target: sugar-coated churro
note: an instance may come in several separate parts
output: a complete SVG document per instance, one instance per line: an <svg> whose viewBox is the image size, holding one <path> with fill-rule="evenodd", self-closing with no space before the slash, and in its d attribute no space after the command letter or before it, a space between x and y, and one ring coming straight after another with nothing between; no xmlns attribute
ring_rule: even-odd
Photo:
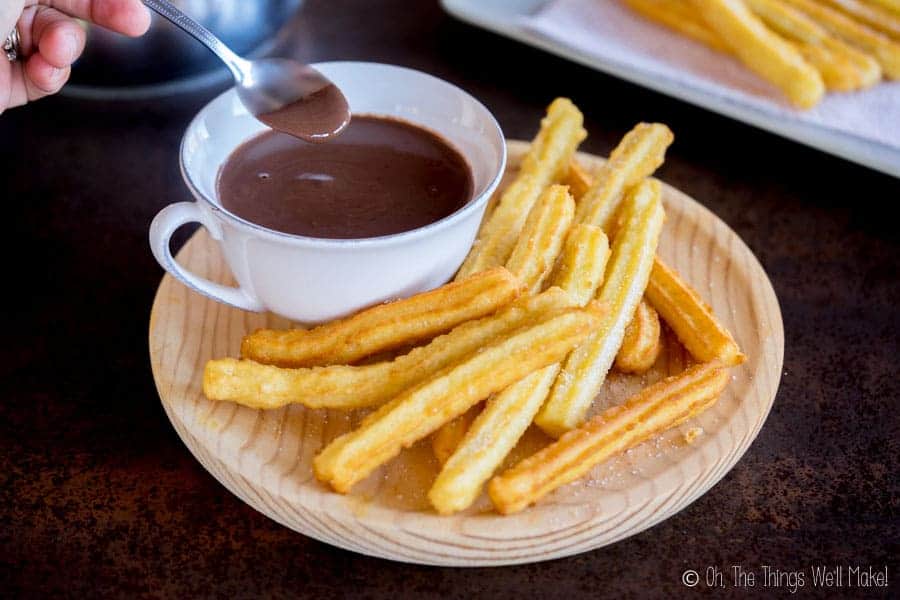
<svg viewBox="0 0 900 600"><path fill-rule="evenodd" d="M522 161L518 177L503 193L495 209L487 216L476 241L456 277L463 278L491 267L503 265L511 253L531 208L548 185L565 177L576 148L586 136L581 113L569 99L557 98L548 108L546 117L542 121L540 130Z"/></svg>
<svg viewBox="0 0 900 600"><path fill-rule="evenodd" d="M608 238L600 227L589 225L577 224L569 231L557 266L551 277L551 285L558 286L568 293L577 305L584 306L592 299L603 281L606 265L610 254Z"/></svg>
<svg viewBox="0 0 900 600"><path fill-rule="evenodd" d="M530 292L535 293L539 291L546 276L553 267L563 242L566 248L561 260L562 274L556 273L554 284L569 293L580 307L586 305L603 276L603 270L608 254L608 242L600 230L601 241L596 232L585 231L579 236L566 235L574 215L574 204L564 185L551 185L532 209L521 235L506 265L509 270L517 275ZM470 422L462 417L443 425L433 436L432 447L438 460L443 464L459 444Z"/></svg>
<svg viewBox="0 0 900 600"><path fill-rule="evenodd" d="M622 405L612 407L593 418L582 426L567 433L554 443L522 461L507 471L493 478L488 486L489 494L497 510L504 514L520 511L560 486L580 478L596 465L698 414L713 404L728 383L728 370L715 363L703 363L648 387L629 399Z"/></svg>
<svg viewBox="0 0 900 600"><path fill-rule="evenodd" d="M609 310L601 318L602 322L598 331L568 356L546 402L534 420L549 435L557 437L581 423L593 399L601 386L621 344L625 328L632 318L647 284L664 219L664 212L661 200L661 184L653 179L644 181L630 192L623 205L623 218L621 228L614 240L605 280L596 298Z"/></svg>
<svg viewBox="0 0 900 600"><path fill-rule="evenodd" d="M892 79L900 79L900 44L893 41L888 37L856 21L840 12L811 0L779 0L797 9L842 40L864 51L872 54L880 63L885 76Z"/></svg>
<svg viewBox="0 0 900 600"><path fill-rule="evenodd" d="M336 365L321 367L290 369L227 358L208 361L204 373L203 387L205 395L212 400L232 401L254 408L272 409L297 402L311 408L357 408L381 405L402 392L476 352L496 338L529 324L545 320L575 305L569 295L556 287L536 296L523 297L493 315L459 325L450 332L389 362L358 366Z"/></svg>
<svg viewBox="0 0 900 600"><path fill-rule="evenodd" d="M483 486L522 436L543 402L560 368L559 362L530 374L488 400L484 409L470 426L453 454L444 465L428 494L429 499L439 514L449 514L467 508L477 497Z"/></svg>
<svg viewBox="0 0 900 600"><path fill-rule="evenodd" d="M770 27L779 34L798 43L798 47L807 59L819 69L828 88L843 91L868 87L879 81L882 75L881 65L873 57L853 47L832 34L800 11L779 0L745 0L748 7Z"/></svg>
<svg viewBox="0 0 900 600"><path fill-rule="evenodd" d="M592 179L590 175L580 164L576 159L571 159L568 172L562 183L568 186L573 198L577 201L586 193L590 186Z"/></svg>
<svg viewBox="0 0 900 600"><path fill-rule="evenodd" d="M484 407L480 404L476 404L464 413L440 427L431 437L432 450L439 463L443 466L458 448L469 428Z"/></svg>
<svg viewBox="0 0 900 600"><path fill-rule="evenodd" d="M621 347L616 355L615 364L618 371L630 373L643 373L651 368L659 355L661 349L659 316L657 312L643 299L637 307L633 318L626 328Z"/></svg>
<svg viewBox="0 0 900 600"><path fill-rule="evenodd" d="M358 428L333 440L314 460L315 476L340 493L347 493L354 484L364 478L380 465L397 455L403 447L408 447L467 410L475 403L521 379L532 372L559 361L565 354L597 328L600 320L592 310L574 309L541 322L515 331L419 385L405 392L366 418Z"/></svg>
<svg viewBox="0 0 900 600"><path fill-rule="evenodd" d="M532 294L540 291L544 281L549 274L555 263L574 217L575 204L565 185L551 185L541 196L531 210L518 240L506 264L506 268L521 281L526 290Z"/></svg>
<svg viewBox="0 0 900 600"><path fill-rule="evenodd" d="M443 465L448 460L441 457L449 450L454 453L452 464L441 471L430 496L438 512L451 512L465 508L475 499L483 484L501 463L531 422L543 403L561 367L558 363L530 375L489 400L478 418L478 428L467 433L469 423L455 420L440 429L433 440L433 449ZM584 306L591 300L603 280L604 270L610 253L607 238L599 227L588 225L577 225L569 232L559 264L551 282L566 291L577 305Z"/></svg>
<svg viewBox="0 0 900 600"><path fill-rule="evenodd" d="M708 24L727 43L746 66L781 89L791 102L802 109L812 107L821 99L825 91L824 81L818 71L804 59L797 49L766 27L764 23L749 10L742 0L693 0L694 5Z"/></svg>
<svg viewBox="0 0 900 600"><path fill-rule="evenodd" d="M863 24L883 33L896 40L900 38L900 21L896 13L876 5L869 4L858 0L823 0L828 4Z"/></svg>
<svg viewBox="0 0 900 600"><path fill-rule="evenodd" d="M331 322L308 330L296 329L283 331L262 329L244 337L241 348L243 358L266 364L295 367L350 363L370 355L432 337L449 330L461 323L490 314L515 299L521 290L521 283L505 269L498 267L408 298L372 307L345 319Z"/></svg>
<svg viewBox="0 0 900 600"><path fill-rule="evenodd" d="M627 190L652 174L663 162L666 150L675 138L667 125L640 123L626 134L605 163L595 172L593 184L578 204L575 222L599 226L610 236L623 197Z"/></svg>
<svg viewBox="0 0 900 600"><path fill-rule="evenodd" d="M717 360L727 366L734 366L744 361L745 357L729 332L716 318L711 309L700 297L698 293L679 277L677 273L657 258L654 262L649 281L645 293L646 297L694 358L703 362Z"/></svg>

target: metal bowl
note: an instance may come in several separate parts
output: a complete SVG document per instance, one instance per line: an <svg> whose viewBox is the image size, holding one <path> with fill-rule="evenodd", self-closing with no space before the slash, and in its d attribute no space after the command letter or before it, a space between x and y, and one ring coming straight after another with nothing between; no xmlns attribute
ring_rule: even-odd
<svg viewBox="0 0 900 600"><path fill-rule="evenodd" d="M142 38L128 38L88 24L88 42L84 53L74 66L70 82L64 89L65 93L76 96L101 97L145 97L186 91L226 81L229 75L219 60L201 44L154 13L151 28ZM280 33L298 11L303 0L173 0L174 4L196 19L241 55L258 56L265 54L273 48Z"/></svg>

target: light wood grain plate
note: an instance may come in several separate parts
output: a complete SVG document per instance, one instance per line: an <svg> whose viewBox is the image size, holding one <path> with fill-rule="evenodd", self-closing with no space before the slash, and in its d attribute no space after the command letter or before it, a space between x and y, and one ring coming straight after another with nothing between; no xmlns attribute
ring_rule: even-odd
<svg viewBox="0 0 900 600"><path fill-rule="evenodd" d="M311 461L322 446L360 421L362 414L292 407L271 411L252 410L232 403L208 401L200 391L203 365L211 357L238 356L241 336L259 327L287 327L290 323L273 315L248 313L222 305L190 291L166 274L161 283L151 313L149 341L153 373L165 411L185 444L210 473L242 500L281 524L324 542L358 552L401 561L442 565L479 566L532 562L575 554L603 546L644 530L681 509L708 490L740 459L764 422L775 397L783 360L783 327L778 303L768 278L750 250L729 227L702 206L674 188L664 186L667 220L658 252L700 291L737 339L749 359L733 371L733 380L717 404L701 416L598 467L586 478L557 490L538 504L516 515L498 516L484 496L467 513L442 518L429 509L425 494L438 470L426 439L355 487L351 496L336 495L312 478ZM664 351L653 369L641 377L612 373L593 410L617 403L647 383L681 370L687 355L667 331ZM198 274L227 284L232 281L216 244L201 230L179 251L178 260ZM511 460L523 457L549 441L534 427L527 432ZM527 144L511 141L508 176L514 173ZM691 444L684 442L684 431L700 426L704 433ZM603 159L582 153L579 160L592 169Z"/></svg>

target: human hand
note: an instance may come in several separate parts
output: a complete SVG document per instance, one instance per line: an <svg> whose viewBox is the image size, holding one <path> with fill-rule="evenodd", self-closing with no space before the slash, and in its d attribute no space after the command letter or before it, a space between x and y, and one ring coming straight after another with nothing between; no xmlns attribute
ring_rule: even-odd
<svg viewBox="0 0 900 600"><path fill-rule="evenodd" d="M0 0L0 46L16 25L20 35L19 61L9 62L0 52L0 114L7 108L21 105L59 91L69 77L71 66L81 53L85 45L86 31L75 19L82 19L128 36L138 36L146 32L150 24L150 13L139 0Z"/></svg>

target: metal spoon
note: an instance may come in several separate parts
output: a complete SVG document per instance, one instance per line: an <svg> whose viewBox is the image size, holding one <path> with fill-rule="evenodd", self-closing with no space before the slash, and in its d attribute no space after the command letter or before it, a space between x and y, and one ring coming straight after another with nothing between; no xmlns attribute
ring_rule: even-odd
<svg viewBox="0 0 900 600"><path fill-rule="evenodd" d="M201 42L221 59L229 68L234 78L239 98L251 114L273 128L311 142L321 142L337 134L350 122L349 105L340 90L328 79L312 67L290 59L270 58L251 61L240 57L209 31L166 0L143 0L144 4Z"/></svg>

